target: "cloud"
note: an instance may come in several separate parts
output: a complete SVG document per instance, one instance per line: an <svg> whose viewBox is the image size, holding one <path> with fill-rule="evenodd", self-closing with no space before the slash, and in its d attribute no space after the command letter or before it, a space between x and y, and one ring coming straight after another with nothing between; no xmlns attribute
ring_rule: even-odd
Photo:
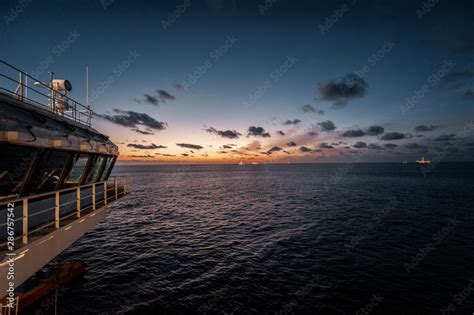
<svg viewBox="0 0 474 315"><path fill-rule="evenodd" d="M158 155L168 157L176 157L176 155L169 154L159 153L155 153L155 155Z"/></svg>
<svg viewBox="0 0 474 315"><path fill-rule="evenodd" d="M270 134L266 132L265 131L263 127L258 127L252 126L248 128L248 133L247 137L252 136L258 137L262 137L267 138L265 137L270 137Z"/></svg>
<svg viewBox="0 0 474 315"><path fill-rule="evenodd" d="M320 149L330 149L334 148L333 146L328 144L329 143L320 143L319 146Z"/></svg>
<svg viewBox="0 0 474 315"><path fill-rule="evenodd" d="M347 74L342 78L338 80L333 80L326 83L321 83L318 85L318 89L320 96L322 100L334 102L335 107L338 108L344 107L351 99L364 97L367 93L368 85L366 81L358 75L354 74Z"/></svg>
<svg viewBox="0 0 474 315"><path fill-rule="evenodd" d="M420 149L427 148L424 146L420 145L416 143L407 143L409 144L405 144L405 148L406 148L411 150Z"/></svg>
<svg viewBox="0 0 474 315"><path fill-rule="evenodd" d="M397 147L397 146L396 144L388 143L383 145L385 146L383 147L385 147L389 149L393 149Z"/></svg>
<svg viewBox="0 0 474 315"><path fill-rule="evenodd" d="M470 89L466 90L463 96L464 100L470 100L474 99L474 91Z"/></svg>
<svg viewBox="0 0 474 315"><path fill-rule="evenodd" d="M283 136L286 134L282 131L280 130L275 133L282 135Z"/></svg>
<svg viewBox="0 0 474 315"><path fill-rule="evenodd" d="M138 158L152 158L155 156L151 155L131 155L131 157Z"/></svg>
<svg viewBox="0 0 474 315"><path fill-rule="evenodd" d="M289 147L293 147L297 145L295 142L291 141L287 143L288 148Z"/></svg>
<svg viewBox="0 0 474 315"><path fill-rule="evenodd" d="M301 106L301 110L306 113L317 113L319 115L324 115L325 113L325 111L320 109L318 109L313 106L309 104L308 104Z"/></svg>
<svg viewBox="0 0 474 315"><path fill-rule="evenodd" d="M238 139L242 134L240 133L235 130L227 130L223 131L221 130L217 130L213 127L211 127L205 130L209 133L215 134L221 137L231 139Z"/></svg>
<svg viewBox="0 0 474 315"><path fill-rule="evenodd" d="M273 152L279 151L283 150L283 149L277 146L274 146L266 152L269 154L271 154Z"/></svg>
<svg viewBox="0 0 474 315"><path fill-rule="evenodd" d="M381 140L399 140L405 138L405 134L397 132L389 132L391 133L387 133L381 137Z"/></svg>
<svg viewBox="0 0 474 315"><path fill-rule="evenodd" d="M381 134L384 133L384 129L383 127L374 125L368 128L367 134L372 136L376 136Z"/></svg>
<svg viewBox="0 0 474 315"><path fill-rule="evenodd" d="M226 149L232 149L232 146L228 145L223 145L223 148Z"/></svg>
<svg viewBox="0 0 474 315"><path fill-rule="evenodd" d="M304 153L310 152L313 151L309 148L305 146L301 146L299 149L300 151Z"/></svg>
<svg viewBox="0 0 474 315"><path fill-rule="evenodd" d="M187 157L190 155L186 153L184 153L180 155L183 155L181 156Z"/></svg>
<svg viewBox="0 0 474 315"><path fill-rule="evenodd" d="M203 149L203 147L199 145L183 143L176 143L177 146L184 148L194 149L199 150Z"/></svg>
<svg viewBox="0 0 474 315"><path fill-rule="evenodd" d="M456 139L456 135L454 134L443 134L433 140L436 141L450 141Z"/></svg>
<svg viewBox="0 0 474 315"><path fill-rule="evenodd" d="M317 124L321 127L322 131L331 131L336 129L336 127L332 121L328 120L326 121L324 121Z"/></svg>
<svg viewBox="0 0 474 315"><path fill-rule="evenodd" d="M134 99L134 101L141 104L141 103L145 103L150 104L155 106L159 106L161 102L162 103L166 103L166 101L172 101L176 99L174 96L167 92L163 90L156 90L157 95L155 96L156 95L145 94L143 95L144 99Z"/></svg>
<svg viewBox="0 0 474 315"><path fill-rule="evenodd" d="M164 102L168 101L172 101L176 100L175 96L174 96L167 92L163 90L156 90L157 94L158 92L158 97L160 100L160 101Z"/></svg>
<svg viewBox="0 0 474 315"><path fill-rule="evenodd" d="M142 125L154 130L163 130L167 128L167 123L165 122L158 121L145 113L140 113L132 111L126 111L118 109L112 109L115 114L111 115L105 114L97 116L101 118L109 121L116 124L127 127L132 127L137 130L137 126Z"/></svg>
<svg viewBox="0 0 474 315"><path fill-rule="evenodd" d="M177 90L175 91L181 92L185 91L184 86L182 84L176 83L172 86Z"/></svg>
<svg viewBox="0 0 474 315"><path fill-rule="evenodd" d="M474 72L467 70L463 70L465 71L453 71L449 73L442 77L441 84L443 87L457 88L464 85L465 81L470 79L474 77Z"/></svg>
<svg viewBox="0 0 474 315"><path fill-rule="evenodd" d="M360 142L362 141L358 142L355 144L354 145L355 148L364 148L368 145L364 142Z"/></svg>
<svg viewBox="0 0 474 315"><path fill-rule="evenodd" d="M138 144L131 143L127 145L127 147L131 147L137 149L144 149L142 150L149 149L147 150L157 149L168 148L165 146L160 145L158 146L155 144L146 145Z"/></svg>
<svg viewBox="0 0 474 315"><path fill-rule="evenodd" d="M380 146L374 143L370 143L367 147L368 149L379 150L383 150L383 147Z"/></svg>
<svg viewBox="0 0 474 315"><path fill-rule="evenodd" d="M434 125L426 126L428 125L421 125L417 126L413 129L417 132L428 132L433 131L439 128L440 128L440 126Z"/></svg>
<svg viewBox="0 0 474 315"><path fill-rule="evenodd" d="M141 130L137 128L132 128L131 130L137 133L145 135L154 135L154 133L149 130Z"/></svg>
<svg viewBox="0 0 474 315"><path fill-rule="evenodd" d="M365 135L365 132L361 130L348 130L342 133L342 137L361 137Z"/></svg>
<svg viewBox="0 0 474 315"><path fill-rule="evenodd" d="M296 125L302 122L301 121L300 119L295 119L293 120L287 120L282 124L285 125Z"/></svg>
<svg viewBox="0 0 474 315"><path fill-rule="evenodd" d="M457 53L470 53L474 52L474 40L472 34L457 34L457 33L449 36L449 48L452 52Z"/></svg>
<svg viewBox="0 0 474 315"><path fill-rule="evenodd" d="M152 96L148 94L144 94L145 100L144 100L145 102L150 104L155 105L157 106L159 102L157 97Z"/></svg>

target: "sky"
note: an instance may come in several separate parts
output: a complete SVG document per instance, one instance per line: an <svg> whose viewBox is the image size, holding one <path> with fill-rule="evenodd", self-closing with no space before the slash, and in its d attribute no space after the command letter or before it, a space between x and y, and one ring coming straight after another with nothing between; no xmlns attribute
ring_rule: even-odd
<svg viewBox="0 0 474 315"><path fill-rule="evenodd" d="M443 161L474 161L474 3L470 1L390 1L386 0L306 1L263 0L259 1L220 0L150 1L99 0L95 1L67 1L7 0L0 3L2 18L0 22L1 45L0 58L46 82L52 70L56 78L69 79L74 87L68 96L86 104L86 67L89 67L89 101L95 113L93 124L97 130L108 135L119 147L121 161L158 163L280 163L385 162L414 161L421 158Z"/></svg>

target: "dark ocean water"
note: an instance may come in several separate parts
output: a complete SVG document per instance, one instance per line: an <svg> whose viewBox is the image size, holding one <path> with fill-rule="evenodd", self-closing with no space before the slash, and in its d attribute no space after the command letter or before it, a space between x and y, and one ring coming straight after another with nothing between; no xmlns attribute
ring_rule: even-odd
<svg viewBox="0 0 474 315"><path fill-rule="evenodd" d="M452 304L450 314L474 314L474 255L474 164L439 164L431 173L424 176L416 164L352 164L209 166L120 166L114 170L114 175L133 175L133 194L109 211L108 217L65 252L60 258L84 260L89 268L85 278L59 292L58 314L181 314L190 313L213 314L291 314L400 314L440 314ZM38 314L47 314L44 306Z"/></svg>

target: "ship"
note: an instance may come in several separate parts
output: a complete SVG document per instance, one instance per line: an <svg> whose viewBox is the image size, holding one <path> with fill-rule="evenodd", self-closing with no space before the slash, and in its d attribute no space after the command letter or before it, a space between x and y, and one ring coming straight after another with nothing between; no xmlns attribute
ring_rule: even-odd
<svg viewBox="0 0 474 315"><path fill-rule="evenodd" d="M88 102L84 105L69 97L72 87L70 80L54 79L54 73L49 72L49 82L42 82L5 61L0 60L0 241L0 300L21 305L16 289L104 218L108 209L131 192L131 178L110 176L119 155L118 147L106 136L92 127L93 112Z"/></svg>
<svg viewBox="0 0 474 315"><path fill-rule="evenodd" d="M421 164L429 164L432 162L429 160L425 160L423 156L421 159L422 160L417 160L416 163Z"/></svg>

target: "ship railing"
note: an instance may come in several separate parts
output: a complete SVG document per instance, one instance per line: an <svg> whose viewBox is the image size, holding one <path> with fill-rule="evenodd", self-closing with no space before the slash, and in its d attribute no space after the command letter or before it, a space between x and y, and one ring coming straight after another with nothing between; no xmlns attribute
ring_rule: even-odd
<svg viewBox="0 0 474 315"><path fill-rule="evenodd" d="M45 109L53 113L70 119L78 123L91 127L92 123L92 117L93 113L90 106L86 106L78 102L64 94L56 90L52 89L50 85L46 84L29 74L0 59L0 91L22 101L31 105ZM37 86L42 90L29 86L28 81L34 82L34 86ZM63 107L65 110L58 110Z"/></svg>
<svg viewBox="0 0 474 315"><path fill-rule="evenodd" d="M12 251L22 247L33 240L46 235L56 230L77 220L81 220L81 216L88 214L100 209L130 193L132 184L130 177L112 177L107 180L103 181L55 191L11 200L0 201L0 212L2 219L0 226L1 239L0 246L0 252Z"/></svg>

